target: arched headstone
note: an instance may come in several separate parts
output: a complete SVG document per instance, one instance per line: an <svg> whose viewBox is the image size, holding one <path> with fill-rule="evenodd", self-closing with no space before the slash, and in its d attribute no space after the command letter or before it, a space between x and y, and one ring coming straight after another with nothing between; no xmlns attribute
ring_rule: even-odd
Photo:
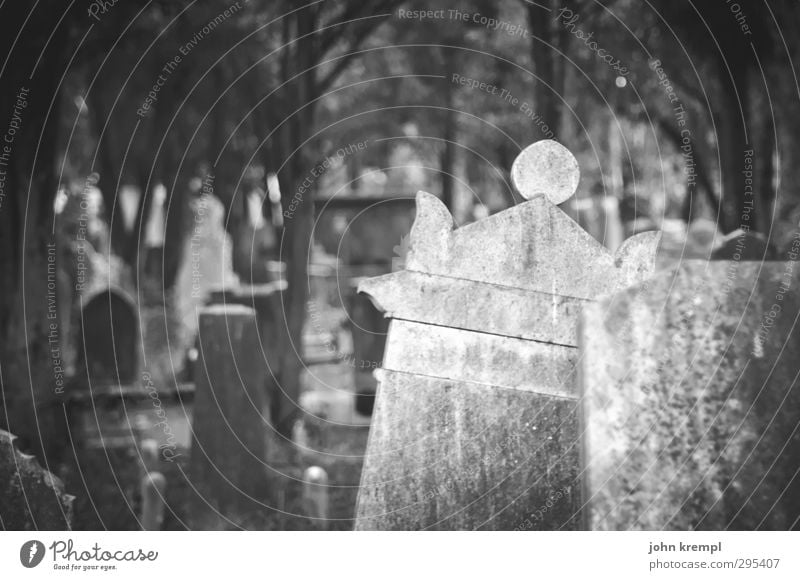
<svg viewBox="0 0 800 580"><path fill-rule="evenodd" d="M79 342L77 372L79 376L88 376L93 388L97 386L133 383L137 378L139 360L138 355L139 335L136 309L132 300L119 290L109 287L93 295L82 298L82 308L80 312L78 340Z"/></svg>

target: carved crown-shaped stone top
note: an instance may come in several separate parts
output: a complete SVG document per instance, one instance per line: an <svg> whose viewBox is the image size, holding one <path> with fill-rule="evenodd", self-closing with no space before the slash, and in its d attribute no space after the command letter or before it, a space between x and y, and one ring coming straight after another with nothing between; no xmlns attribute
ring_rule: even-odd
<svg viewBox="0 0 800 580"><path fill-rule="evenodd" d="M590 300L596 299L598 295L618 290L645 279L652 273L660 232L646 232L630 238L613 254L591 236L557 206L575 193L580 178L577 160L565 147L554 141L540 141L528 147L517 157L511 172L514 186L527 201L487 218L457 229L448 210L438 198L422 191L417 194L417 214L410 236L410 249L406 261L406 271L366 280L359 287L387 310L393 310L384 299L395 294L398 286L408 287L402 278L410 272L477 282L532 292Z"/></svg>

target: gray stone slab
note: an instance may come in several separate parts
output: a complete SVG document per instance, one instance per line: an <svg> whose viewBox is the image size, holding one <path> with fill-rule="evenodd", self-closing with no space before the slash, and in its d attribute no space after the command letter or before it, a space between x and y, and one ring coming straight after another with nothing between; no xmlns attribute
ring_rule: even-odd
<svg viewBox="0 0 800 580"><path fill-rule="evenodd" d="M697 529L796 529L800 520L800 389L800 332L796 331L800 309L800 271L794 262L688 262L651 280L586 307L582 315L580 371L582 398L585 523L592 529L626 530Z"/></svg>
<svg viewBox="0 0 800 580"><path fill-rule="evenodd" d="M395 319L392 324L391 339L404 347L389 350L384 359L384 369L463 382L479 383L496 387L517 389L556 396L575 397L575 366L578 352L576 348L464 330ZM520 369L537 369L530 373L520 372Z"/></svg>
<svg viewBox="0 0 800 580"><path fill-rule="evenodd" d="M190 478L195 496L192 503L191 521L194 528L214 527L221 521L236 522L246 515L263 508L267 485L266 442L271 431L268 406L264 384L263 364L258 343L258 334L255 310L241 305L212 305L200 311L198 340L200 354L195 371L196 382L190 463Z"/></svg>
<svg viewBox="0 0 800 580"><path fill-rule="evenodd" d="M525 392L385 371L372 420L383 428L370 431L368 468L363 469L357 513L357 530L391 529L407 530L426 529L451 530L572 529L577 528L579 509L578 458L576 400L556 398Z"/></svg>
<svg viewBox="0 0 800 580"><path fill-rule="evenodd" d="M587 300L455 278L409 271L402 271L397 273L365 280L360 285L361 291L374 296L380 296L380 306L389 318L420 321L433 325L444 326L577 347L575 319L582 305Z"/></svg>
<svg viewBox="0 0 800 580"><path fill-rule="evenodd" d="M258 349L258 357L262 362L263 368L262 372L265 391L268 397L271 410L270 418L273 424L278 424L281 418L289 414L295 407L296 403L289 398L281 386L281 370L280 357L281 347L288 339L284 310L284 302L286 298L287 284L284 279L276 282L254 285L240 285L216 288L209 293L209 305L240 305L254 309L259 332L256 338Z"/></svg>

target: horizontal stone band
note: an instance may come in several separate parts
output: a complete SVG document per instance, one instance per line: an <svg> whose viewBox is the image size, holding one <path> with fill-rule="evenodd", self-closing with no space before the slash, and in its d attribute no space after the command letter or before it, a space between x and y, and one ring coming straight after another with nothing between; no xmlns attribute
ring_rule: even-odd
<svg viewBox="0 0 800 580"><path fill-rule="evenodd" d="M401 272L362 281L358 290L371 296L385 312L388 318L408 320L473 331L570 346L577 346L576 318L588 300L533 291L411 271Z"/></svg>
<svg viewBox="0 0 800 580"><path fill-rule="evenodd" d="M562 397L576 397L575 370L579 351L575 348L465 330L394 319L390 327L383 366L384 370L415 374L455 381L471 382Z"/></svg>

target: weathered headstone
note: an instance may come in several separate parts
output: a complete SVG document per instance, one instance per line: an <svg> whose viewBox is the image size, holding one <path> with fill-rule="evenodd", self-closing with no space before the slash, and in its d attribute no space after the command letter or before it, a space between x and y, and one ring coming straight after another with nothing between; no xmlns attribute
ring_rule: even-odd
<svg viewBox="0 0 800 580"><path fill-rule="evenodd" d="M16 437L4 430L0 430L0 530L69 530L72 519L72 505L74 497L65 493L63 483L51 473L41 467L35 457L24 454L15 448L14 441Z"/></svg>
<svg viewBox="0 0 800 580"><path fill-rule="evenodd" d="M798 329L800 270L794 262L720 262L688 261L649 280L586 307L582 315L580 372L582 389L585 522L588 528L608 530L767 529L797 529L800 525L800 382L800 333Z"/></svg>
<svg viewBox="0 0 800 580"><path fill-rule="evenodd" d="M238 285L239 280L233 269L233 243L225 227L225 207L212 193L213 189L210 182L206 182L201 195L193 200L191 204L192 219L188 238L184 244L182 261L176 276L174 306L178 319L184 327L184 336L179 337L184 349L190 347L198 328L197 311L206 303L209 293L223 286L232 288ZM163 261L158 261L156 265L160 271Z"/></svg>
<svg viewBox="0 0 800 580"><path fill-rule="evenodd" d="M650 232L630 239L613 255L556 207L574 194L579 178L576 160L561 144L542 140L523 151L511 169L515 185L528 202L456 230L449 212L436 197L420 191L405 271L363 281L360 290L370 295L391 320L382 369L376 371L379 386L357 507L357 529L574 529L579 525L577 399L574 369L577 361L576 322L579 309L602 293L621 289L650 275L658 236Z"/></svg>
<svg viewBox="0 0 800 580"><path fill-rule="evenodd" d="M194 375L196 380L190 465L190 477L197 494L192 516L196 527L201 527L216 516L235 518L259 509L265 486L265 441L269 427L268 410L264 389L263 360L258 344L258 333L254 309L239 305L214 305L201 310L199 318L199 356Z"/></svg>
<svg viewBox="0 0 800 580"><path fill-rule="evenodd" d="M285 307L287 283L282 280L265 284L251 285L239 285L230 287L213 289L208 298L210 304L230 305L237 304L254 309L256 317L258 332L256 339L258 358L262 365L262 381L270 409L270 419L273 425L278 425L284 417L289 416L296 405L297 396L291 400L280 381L281 373L279 354L283 343L288 340Z"/></svg>
<svg viewBox="0 0 800 580"><path fill-rule="evenodd" d="M108 286L95 294L83 297L83 307L80 313L79 348L77 371L80 376L87 376L92 388L130 383L136 379L138 368L138 320L134 303L124 292Z"/></svg>

